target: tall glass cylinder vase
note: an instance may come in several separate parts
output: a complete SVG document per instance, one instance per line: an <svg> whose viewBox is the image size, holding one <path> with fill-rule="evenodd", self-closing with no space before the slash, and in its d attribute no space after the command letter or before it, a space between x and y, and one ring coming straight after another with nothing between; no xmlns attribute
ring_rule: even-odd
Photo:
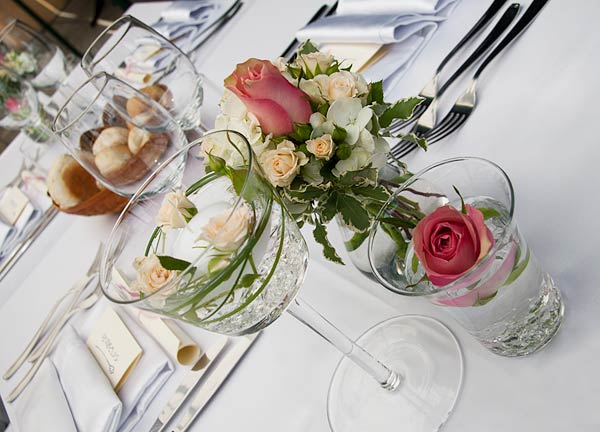
<svg viewBox="0 0 600 432"><path fill-rule="evenodd" d="M369 256L375 276L386 287L396 293L412 296L425 296L433 303L442 307L485 346L494 353L506 356L520 356L533 353L547 344L559 329L563 315L563 306L560 293L552 278L543 270L521 234L513 217L515 202L512 184L503 170L488 160L476 158L458 158L440 162L417 173L396 190L377 216L369 238ZM421 213L421 219L417 224L403 216L402 207L409 202Z"/></svg>

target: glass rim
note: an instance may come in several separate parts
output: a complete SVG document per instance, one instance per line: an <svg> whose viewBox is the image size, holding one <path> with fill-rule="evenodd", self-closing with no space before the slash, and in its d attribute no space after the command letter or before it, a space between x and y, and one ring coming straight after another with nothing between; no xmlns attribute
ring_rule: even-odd
<svg viewBox="0 0 600 432"><path fill-rule="evenodd" d="M89 76L94 75L93 67L103 60L107 56L108 56L121 41L132 27L132 23L148 31L170 46L189 62L197 74L195 66L179 47L172 42L157 31L145 23L131 15L123 15L108 26L98 35L88 47L81 58L80 64L85 73ZM104 54L100 58L96 59L92 52L95 48L105 49L108 39L103 45L101 43L104 37L112 31L116 31L123 24L127 25L126 29L120 37L109 46Z"/></svg>
<svg viewBox="0 0 600 432"><path fill-rule="evenodd" d="M514 229L514 211L515 204L514 189L511 180L503 169L497 164L487 159L480 157L463 156L443 160L428 166L419 171L404 181L380 209L369 230L368 244L367 253L370 266L376 279L386 288L395 293L414 297L430 295L453 289L462 284L485 265L489 263L491 258L495 256L497 251L504 246L506 237L509 237ZM501 241L496 241L494 245L485 256L464 274L450 283L439 287L432 284L433 289L425 292L406 291L391 284L379 273L374 262L374 255L372 252L375 234L380 224L378 220L396 197L417 181L425 174L442 166L461 161L475 161L489 166L497 170L505 181L508 188L510 198L509 219L505 226L513 228L504 231Z"/></svg>
<svg viewBox="0 0 600 432"><path fill-rule="evenodd" d="M39 43L40 43L46 47L50 48L50 44L44 39L32 28L22 21L17 18L13 18L7 25L0 30L0 42L3 42L4 38L13 30L17 28L21 30L29 35ZM59 50L58 46L55 47Z"/></svg>
<svg viewBox="0 0 600 432"><path fill-rule="evenodd" d="M126 82L106 72L102 71L88 78L75 89L67 98L57 112L52 123L52 131L57 134L61 134L66 130L70 128L77 122L89 111L103 94L105 87L112 81L116 82L130 89L135 96L140 99L147 105L157 109L160 115L171 121L179 128L179 124L175 119L170 112L159 103ZM98 91L92 99L86 105L72 120L59 127L59 122L63 112L77 94L88 84ZM141 127L138 123L127 114L119 112L120 115L126 117L127 121L136 127ZM99 87L94 83L99 80L103 80Z"/></svg>
<svg viewBox="0 0 600 432"><path fill-rule="evenodd" d="M100 263L99 279L101 290L110 301L120 304L134 304L156 296L177 286L185 276L189 269L193 268L214 246L214 241L210 242L205 251L201 254L174 278L169 283L157 290L140 298L126 300L112 296L108 291L108 269L106 265L109 259L110 246L114 243L117 232L130 210L141 201L140 197L148 186L160 173L166 167L177 158L186 154L193 147L201 143L208 137L222 133L231 133L237 135L245 145L248 150L248 156L246 165L248 168L242 188L223 225L217 232L214 238L218 238L235 211L244 203L242 196L249 186L251 178L256 168L262 176L260 167L255 160L256 158L249 142L243 134L235 130L221 129L208 132L201 137L191 142L172 155L159 166L143 183L129 200L114 224L103 251ZM212 283L227 267L216 273L206 284ZM236 262L235 258L230 265ZM211 174L207 173L203 178Z"/></svg>

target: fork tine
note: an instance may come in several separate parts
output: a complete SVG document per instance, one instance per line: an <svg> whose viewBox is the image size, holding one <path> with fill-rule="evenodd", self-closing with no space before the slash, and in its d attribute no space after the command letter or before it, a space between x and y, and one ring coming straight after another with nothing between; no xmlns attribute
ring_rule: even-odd
<svg viewBox="0 0 600 432"><path fill-rule="evenodd" d="M440 124L441 127L434 130L433 133L428 136L428 142L434 143L446 137L461 127L468 117L468 116L462 113L458 113L450 113L447 117L448 121L442 122L445 124Z"/></svg>

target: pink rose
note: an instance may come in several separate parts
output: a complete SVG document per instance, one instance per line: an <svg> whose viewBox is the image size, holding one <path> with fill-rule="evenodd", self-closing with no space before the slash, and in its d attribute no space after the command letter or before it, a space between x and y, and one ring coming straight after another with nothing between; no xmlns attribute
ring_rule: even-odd
<svg viewBox="0 0 600 432"><path fill-rule="evenodd" d="M436 286L444 286L456 280L465 274L484 258L494 244L494 239L491 232L485 224L482 212L466 204L467 215L451 206L443 206L438 208L419 222L413 232L413 240L416 255L423 266L431 283Z"/></svg>
<svg viewBox="0 0 600 432"><path fill-rule="evenodd" d="M307 95L290 83L272 63L268 61L251 58L245 62L237 65L235 71L224 80L225 87L238 96L250 112L256 116L265 135L271 133L276 136L285 135L293 132L293 123L308 123L312 112Z"/></svg>
<svg viewBox="0 0 600 432"><path fill-rule="evenodd" d="M15 97L11 97L5 100L5 105L7 109L10 113L14 113L18 112L21 107L21 101Z"/></svg>

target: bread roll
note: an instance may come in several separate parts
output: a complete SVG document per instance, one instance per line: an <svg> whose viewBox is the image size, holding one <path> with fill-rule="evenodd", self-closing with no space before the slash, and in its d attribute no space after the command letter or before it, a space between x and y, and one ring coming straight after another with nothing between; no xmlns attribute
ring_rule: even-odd
<svg viewBox="0 0 600 432"><path fill-rule="evenodd" d="M119 127L107 127L99 134L94 143L92 149L94 155L97 155L110 147L125 146L127 145L129 132L127 128Z"/></svg>
<svg viewBox="0 0 600 432"><path fill-rule="evenodd" d="M52 199L59 208L68 208L73 207L88 199L100 191L93 176L90 174L69 155L61 155L55 161L50 170L47 181L48 191Z"/></svg>
<svg viewBox="0 0 600 432"><path fill-rule="evenodd" d="M99 152L95 156L95 165L103 176L112 181L117 181L121 183L119 176L123 167L125 167L127 163L133 156L126 145L118 145L106 148Z"/></svg>
<svg viewBox="0 0 600 432"><path fill-rule="evenodd" d="M155 84L143 88L139 90L148 96L153 100L160 104L168 110L172 107L172 95L167 86L162 84ZM126 108L129 115L132 119L137 120L147 121L143 115L145 111L150 111L151 109L148 104L138 97L134 96L127 101ZM138 122L140 124L144 123Z"/></svg>

